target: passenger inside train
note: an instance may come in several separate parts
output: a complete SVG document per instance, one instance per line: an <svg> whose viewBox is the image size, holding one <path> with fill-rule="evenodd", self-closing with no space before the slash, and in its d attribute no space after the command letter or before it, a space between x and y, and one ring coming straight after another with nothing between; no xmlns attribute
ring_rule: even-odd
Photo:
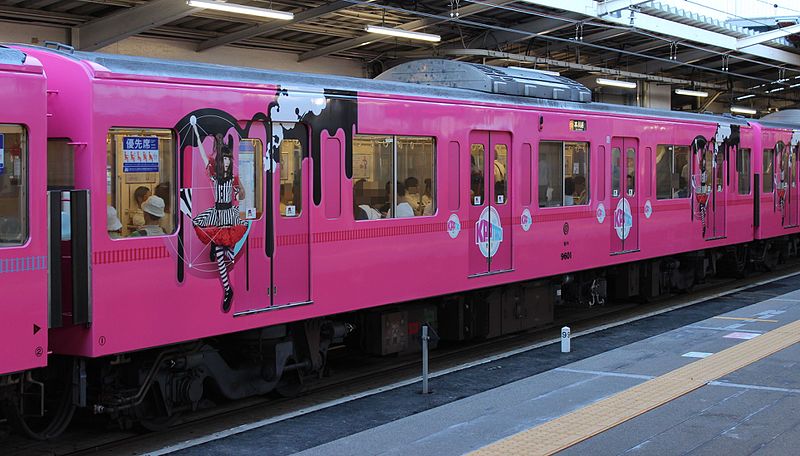
<svg viewBox="0 0 800 456"><path fill-rule="evenodd" d="M132 233L129 237L153 236L157 236L166 234L161 226L161 221L165 216L165 204L163 199L154 195L148 198L141 206L144 216L145 224L138 230Z"/></svg>

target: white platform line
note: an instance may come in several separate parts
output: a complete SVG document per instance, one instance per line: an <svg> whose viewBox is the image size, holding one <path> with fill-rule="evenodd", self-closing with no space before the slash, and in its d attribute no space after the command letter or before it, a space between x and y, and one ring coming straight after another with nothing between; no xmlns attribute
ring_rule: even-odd
<svg viewBox="0 0 800 456"><path fill-rule="evenodd" d="M205 436L189 440L172 445L147 453L147 455L158 456L192 447L224 438L271 424L328 408L359 399L421 382L421 376L413 378L382 387L373 389L285 414L234 427ZM798 275L800 272L794 272L774 278L760 281L748 285L717 293L680 304L657 310L633 317L578 332L572 334L573 338L587 335L658 315L731 294ZM429 377L434 378L462 370L489 363L552 344L560 343L560 337L533 344L510 351L431 373Z"/></svg>
<svg viewBox="0 0 800 456"><path fill-rule="evenodd" d="M713 386L719 386L726 387L739 388L753 390L759 390L785 393L800 394L800 389L785 388L743 384L732 383L721 381L713 381L708 383L708 385Z"/></svg>
<svg viewBox="0 0 800 456"><path fill-rule="evenodd" d="M704 330L723 331L728 332L732 331L753 333L758 334L763 334L763 331L751 330L739 328L721 327L713 327L693 325L690 325L683 328L683 329L698 330Z"/></svg>
<svg viewBox="0 0 800 456"><path fill-rule="evenodd" d="M553 370L556 370L554 371L575 373L599 376L608 377L616 377L637 379L648 380L655 378L654 376L650 375L633 374L616 372L599 371L589 370L575 369L559 367Z"/></svg>

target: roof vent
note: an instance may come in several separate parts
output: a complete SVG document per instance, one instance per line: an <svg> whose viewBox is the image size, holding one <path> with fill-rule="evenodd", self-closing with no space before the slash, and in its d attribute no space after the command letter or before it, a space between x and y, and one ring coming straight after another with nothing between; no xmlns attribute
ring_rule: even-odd
<svg viewBox="0 0 800 456"><path fill-rule="evenodd" d="M481 92L555 100L582 102L591 102L591 91L581 84L567 78L533 70L497 67L451 60L437 59L424 59L401 64L386 71L375 79L472 90Z"/></svg>
<svg viewBox="0 0 800 456"><path fill-rule="evenodd" d="M25 63L26 58L26 54L17 50L1 46L0 45L0 64L5 64L20 65Z"/></svg>

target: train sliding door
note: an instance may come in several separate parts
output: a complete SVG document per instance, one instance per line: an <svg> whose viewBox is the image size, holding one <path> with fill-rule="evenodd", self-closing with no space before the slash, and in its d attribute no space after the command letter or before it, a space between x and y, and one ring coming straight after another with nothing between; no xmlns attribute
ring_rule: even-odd
<svg viewBox="0 0 800 456"><path fill-rule="evenodd" d="M272 199L275 205L274 218L274 251L272 263L272 306L306 303L310 301L310 257L309 234L310 225L308 164L307 155L308 134L305 124L280 124L284 131L284 136L279 146L279 160L277 172L272 173ZM332 141L336 147L332 147L327 142L323 153L325 157L341 157L340 142Z"/></svg>
<svg viewBox="0 0 800 456"><path fill-rule="evenodd" d="M470 188L469 229L470 241L468 246L469 252L469 276L475 276L512 270L510 181L511 143L511 135L506 132L476 132L471 132L470 141L471 168L469 184Z"/></svg>
<svg viewBox="0 0 800 456"><path fill-rule="evenodd" d="M611 254L620 254L634 252L639 250L638 239L638 215L639 211L637 185L638 180L637 169L637 160L638 140L634 138L613 137L611 145L611 168L612 172L611 185L611 206L613 210L613 222L611 228Z"/></svg>
<svg viewBox="0 0 800 456"><path fill-rule="evenodd" d="M796 157L797 150L787 146L780 141L776 146L776 151L779 158L778 191L779 197L782 201L783 217L783 227L788 228L793 227L798 225L798 190L797 186Z"/></svg>

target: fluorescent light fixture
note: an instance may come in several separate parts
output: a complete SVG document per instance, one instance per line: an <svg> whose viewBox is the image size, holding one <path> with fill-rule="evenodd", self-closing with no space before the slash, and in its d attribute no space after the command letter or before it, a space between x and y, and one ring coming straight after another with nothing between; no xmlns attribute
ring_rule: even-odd
<svg viewBox="0 0 800 456"><path fill-rule="evenodd" d="M675 88L674 93L681 95L691 96L704 98L708 96L708 92L702 91L693 90L681 89L676 89Z"/></svg>
<svg viewBox="0 0 800 456"><path fill-rule="evenodd" d="M754 109L749 108L732 106L730 109L731 112L743 114L754 115L758 112Z"/></svg>
<svg viewBox="0 0 800 456"><path fill-rule="evenodd" d="M514 66L510 66L507 68L511 69L525 71L531 71L545 74L555 76L560 76L560 73L556 71L544 70L537 69L533 68L529 68Z"/></svg>
<svg viewBox="0 0 800 456"><path fill-rule="evenodd" d="M782 87L779 88L773 89L768 91L767 93L772 93L782 91L786 89Z"/></svg>
<svg viewBox="0 0 800 456"><path fill-rule="evenodd" d="M378 26L368 25L364 28L366 32L380 34L424 41L437 42L441 41L441 37L438 35L404 30L400 29Z"/></svg>
<svg viewBox="0 0 800 456"><path fill-rule="evenodd" d="M597 84L623 88L634 89L637 87L637 83L628 81L607 79L605 78L597 78L596 80Z"/></svg>
<svg viewBox="0 0 800 456"><path fill-rule="evenodd" d="M757 95L753 94L748 94L735 98L738 100L743 100L755 97Z"/></svg>
<svg viewBox="0 0 800 456"><path fill-rule="evenodd" d="M229 3L220 1L206 0L187 0L187 5L191 7L207 9L227 12L261 17L273 19L286 20L291 20L295 17L293 13L274 10Z"/></svg>

